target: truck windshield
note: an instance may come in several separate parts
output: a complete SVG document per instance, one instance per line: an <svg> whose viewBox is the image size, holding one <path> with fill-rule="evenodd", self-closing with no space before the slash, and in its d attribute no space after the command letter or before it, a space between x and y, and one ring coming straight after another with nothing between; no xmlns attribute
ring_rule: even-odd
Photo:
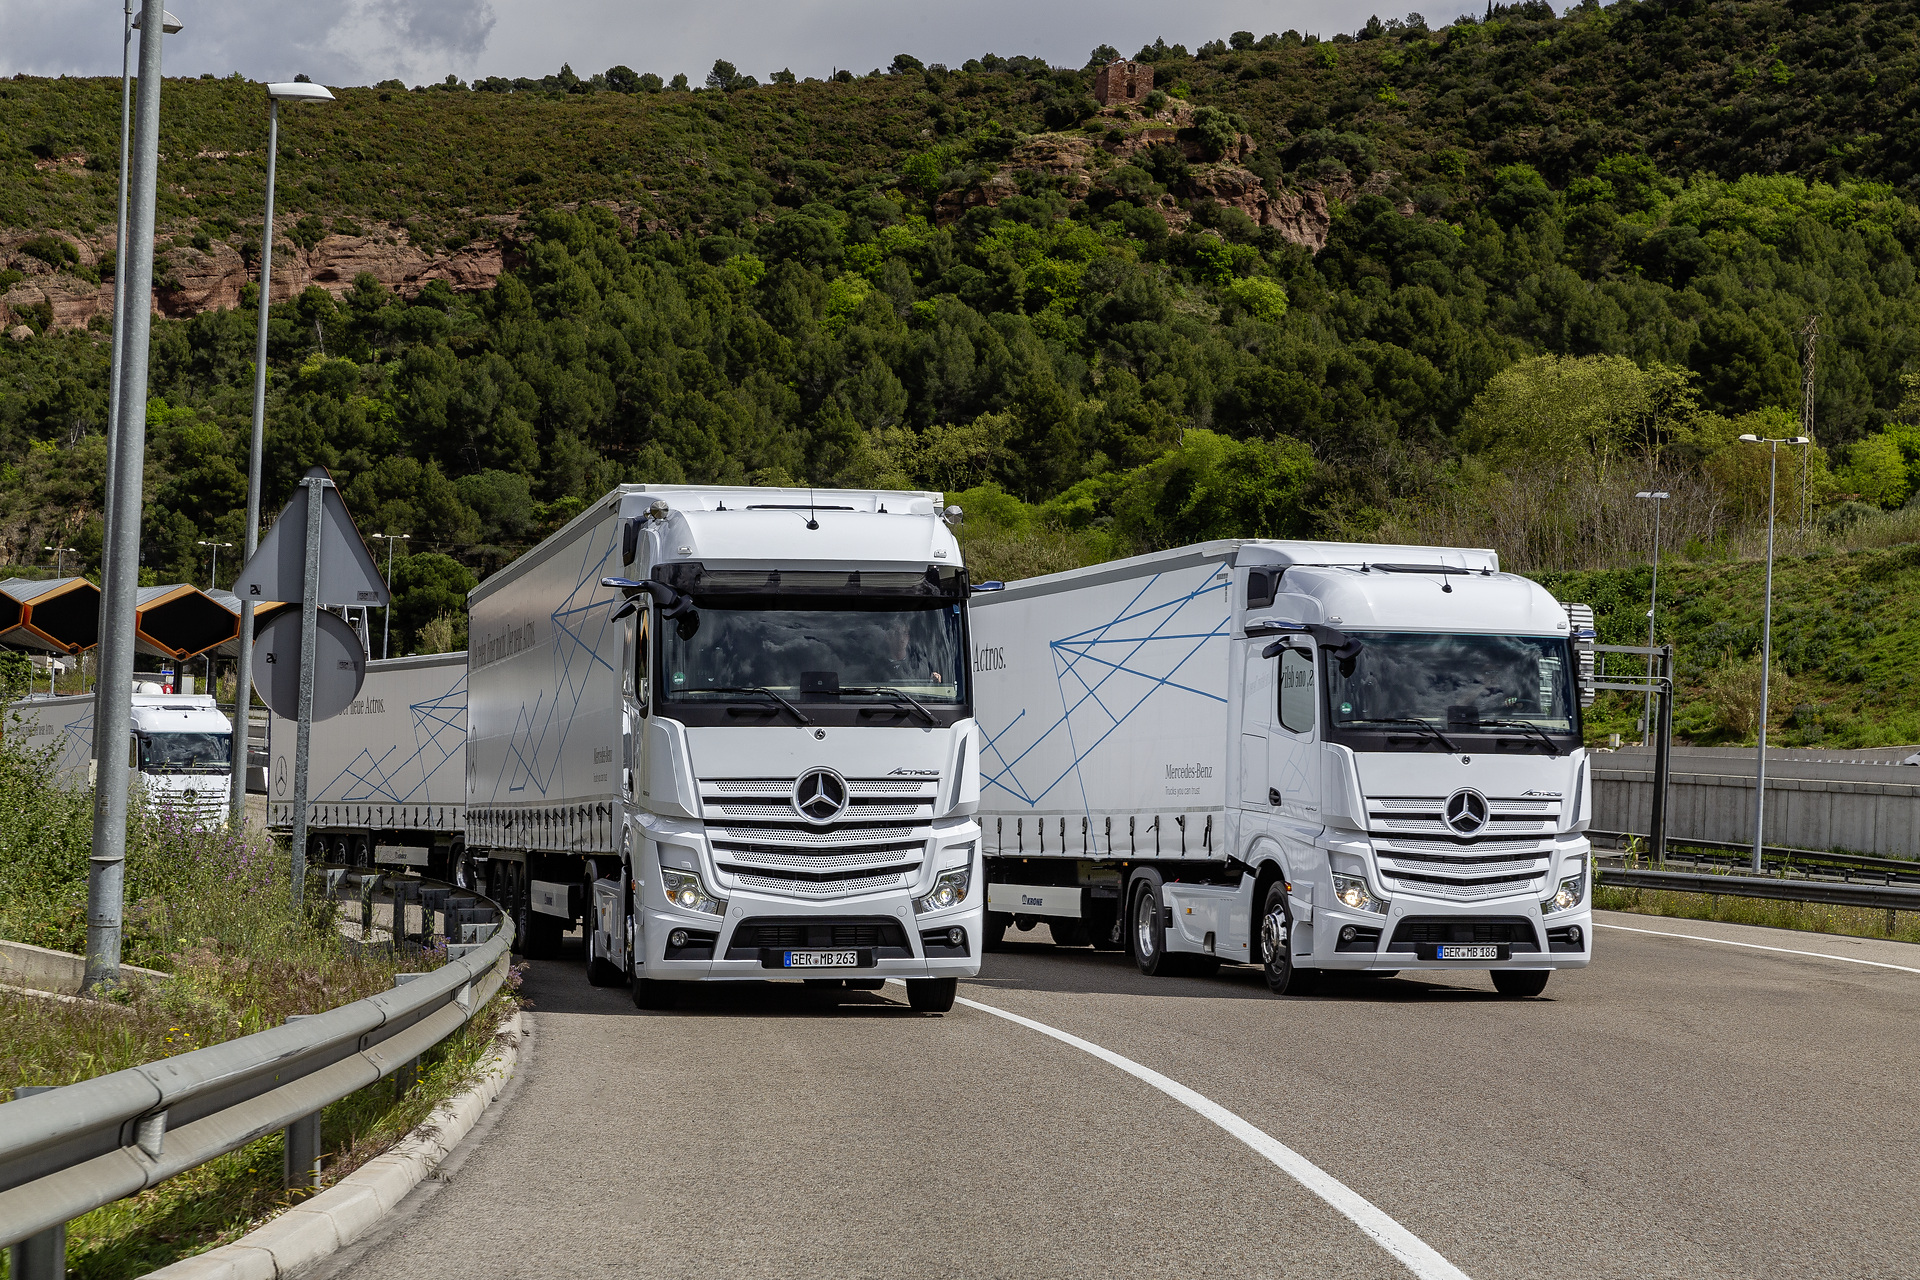
<svg viewBox="0 0 1920 1280"><path fill-rule="evenodd" d="M677 716L683 707L748 703L758 712L779 714L781 699L812 716L831 708L887 708L889 715L925 716L914 707L953 711L966 703L966 646L961 605L951 600L856 599L791 596L697 597L697 609L677 620L661 620L661 690Z"/></svg>
<svg viewBox="0 0 1920 1280"><path fill-rule="evenodd" d="M225 769L230 763L229 751L231 735L207 732L167 732L141 735L142 768L151 771L166 771L208 769Z"/></svg>
<svg viewBox="0 0 1920 1280"><path fill-rule="evenodd" d="M1397 725L1437 747L1435 737L1418 726L1426 725L1449 737L1472 733L1572 735L1579 730L1569 641L1553 637L1347 632L1362 647L1345 675L1340 662L1329 659L1326 671L1330 724L1337 731L1392 732Z"/></svg>

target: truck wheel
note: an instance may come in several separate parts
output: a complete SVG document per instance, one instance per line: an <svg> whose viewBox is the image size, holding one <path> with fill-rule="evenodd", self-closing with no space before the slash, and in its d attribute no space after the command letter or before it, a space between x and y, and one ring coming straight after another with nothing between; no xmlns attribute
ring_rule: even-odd
<svg viewBox="0 0 1920 1280"><path fill-rule="evenodd" d="M906 979L906 986L910 1006L915 1012L930 1013L944 1013L952 1009L957 993L957 978L935 978L931 979Z"/></svg>
<svg viewBox="0 0 1920 1280"><path fill-rule="evenodd" d="M1494 970L1491 974L1494 987L1501 995L1511 998L1528 998L1540 996L1546 986L1551 970Z"/></svg>
<svg viewBox="0 0 1920 1280"><path fill-rule="evenodd" d="M1006 931L1010 923L1011 917L1003 913L987 912L983 914L982 935L982 952L997 952L1003 950Z"/></svg>
<svg viewBox="0 0 1920 1280"><path fill-rule="evenodd" d="M472 857L464 848L456 847L451 856L451 866L448 880L457 888L469 892L474 889L476 876Z"/></svg>
<svg viewBox="0 0 1920 1280"><path fill-rule="evenodd" d="M609 988L621 985L625 977L624 973L608 959L592 954L587 963L586 975L590 985L599 988ZM589 930L589 948L592 949L591 939L593 931Z"/></svg>
<svg viewBox="0 0 1920 1280"><path fill-rule="evenodd" d="M352 858L352 865L367 868L374 866L372 842L370 837L366 835L357 835L351 838Z"/></svg>
<svg viewBox="0 0 1920 1280"><path fill-rule="evenodd" d="M677 1000L677 984L635 976L631 985L632 1000L636 1008L651 1011L669 1010L675 1007Z"/></svg>
<svg viewBox="0 0 1920 1280"><path fill-rule="evenodd" d="M1135 962L1142 973L1152 976L1171 976L1187 972L1183 957L1171 955L1166 949L1166 915L1162 899L1160 877L1152 871L1144 871L1136 879L1129 918L1128 936Z"/></svg>
<svg viewBox="0 0 1920 1280"><path fill-rule="evenodd" d="M1318 970L1295 967L1292 961L1291 934L1292 923L1286 904L1286 890L1283 882L1275 881L1269 886L1263 906L1259 938L1267 983L1274 994L1301 996L1314 994L1321 974Z"/></svg>
<svg viewBox="0 0 1920 1280"><path fill-rule="evenodd" d="M1048 923L1055 946L1085 947L1089 942L1088 931L1084 921L1063 919L1050 919Z"/></svg>

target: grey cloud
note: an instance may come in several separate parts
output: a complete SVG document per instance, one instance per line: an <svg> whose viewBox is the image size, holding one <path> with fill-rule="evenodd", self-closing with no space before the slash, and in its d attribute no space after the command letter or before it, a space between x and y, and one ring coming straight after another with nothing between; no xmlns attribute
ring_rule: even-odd
<svg viewBox="0 0 1920 1280"><path fill-rule="evenodd" d="M1161 0L1069 0L1041 5L1029 0L978 0L962 5L894 0L735 0L695 5L683 0L555 0L495 7L481 0L170 0L187 28L167 42L168 74L230 73L268 81L303 72L324 83L352 85L394 76L410 83L437 81L446 73L537 77L569 62L582 76L618 64L667 75L684 70L697 82L717 57L761 77L786 66L802 76L884 67L897 51L952 65L988 51L1044 57L1057 64L1080 65L1095 45L1108 42L1127 54L1158 37L1192 47L1235 30L1312 32L1327 36L1360 27L1370 15L1396 16L1371 0L1192 0L1171 8ZM112 75L120 66L120 8L107 0L0 0L0 73ZM1434 26L1482 6L1469 0L1419 6Z"/></svg>

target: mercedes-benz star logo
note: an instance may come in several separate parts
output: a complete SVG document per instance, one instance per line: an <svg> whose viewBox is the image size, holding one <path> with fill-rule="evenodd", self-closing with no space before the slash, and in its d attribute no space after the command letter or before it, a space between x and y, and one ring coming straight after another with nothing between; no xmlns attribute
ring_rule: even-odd
<svg viewBox="0 0 1920 1280"><path fill-rule="evenodd" d="M793 799L794 807L800 815L816 825L830 823L842 814L848 804L848 788L844 779L833 770L821 768L812 770L802 775L795 784Z"/></svg>
<svg viewBox="0 0 1920 1280"><path fill-rule="evenodd" d="M1457 835L1468 837L1479 834L1487 825L1490 812L1486 798L1475 790L1463 788L1453 793L1446 802L1443 817L1445 824Z"/></svg>

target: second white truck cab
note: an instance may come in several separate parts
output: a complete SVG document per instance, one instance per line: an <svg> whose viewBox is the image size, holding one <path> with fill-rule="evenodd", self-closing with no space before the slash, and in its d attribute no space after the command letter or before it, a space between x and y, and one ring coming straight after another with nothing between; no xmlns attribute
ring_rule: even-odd
<svg viewBox="0 0 1920 1280"><path fill-rule="evenodd" d="M229 811L232 722L209 694L136 693L132 696L130 737L123 746L151 805L164 808L198 826L225 825ZM95 743L93 694L25 698L9 708L30 751L52 751L56 776L75 785L92 786L98 750L107 745Z"/></svg>
<svg viewBox="0 0 1920 1280"><path fill-rule="evenodd" d="M1581 741L1579 659L1567 609L1531 580L1501 572L1491 550L1238 540L1205 544L1011 584L973 605L978 703L984 737L982 822L989 854L989 936L1045 920L1058 942L1128 947L1146 972L1213 967L1222 961L1262 964L1276 992L1307 992L1328 971L1487 969L1503 994L1538 994L1553 969L1584 966L1591 956L1588 761Z"/></svg>

